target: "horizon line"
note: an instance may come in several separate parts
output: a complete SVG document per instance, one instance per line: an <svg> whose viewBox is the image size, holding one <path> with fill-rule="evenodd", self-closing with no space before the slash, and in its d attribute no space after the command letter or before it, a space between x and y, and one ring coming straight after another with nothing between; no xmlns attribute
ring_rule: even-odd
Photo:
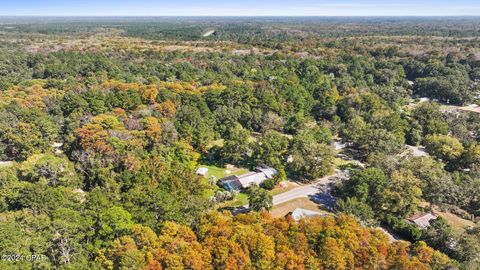
<svg viewBox="0 0 480 270"><path fill-rule="evenodd" d="M264 17L275 18L291 18L298 17L323 18L321 17L331 18L340 17L338 18L347 17L358 17L369 18L373 17L382 18L413 17L476 17L480 18L480 14L478 15L473 15L469 14L465 15L460 14L458 15L4 15L0 14L0 18L4 17L15 18L30 18L34 17L39 18L116 18L120 17L127 18L143 18L147 17L154 18L162 18L185 17L203 17L207 18L218 17L243 17L260 18Z"/></svg>

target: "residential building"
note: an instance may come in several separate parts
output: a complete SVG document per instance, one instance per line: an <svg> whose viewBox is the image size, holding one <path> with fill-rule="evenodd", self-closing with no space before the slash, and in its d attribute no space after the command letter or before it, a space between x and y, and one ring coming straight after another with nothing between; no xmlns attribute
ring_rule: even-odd
<svg viewBox="0 0 480 270"><path fill-rule="evenodd" d="M415 224L421 228L424 229L428 228L430 226L430 222L433 220L437 219L437 216L431 213L421 213L412 216L408 218L408 221Z"/></svg>
<svg viewBox="0 0 480 270"><path fill-rule="evenodd" d="M251 172L237 176L230 176L223 178L219 180L218 185L219 185L227 190L232 191L236 191L247 188L253 184L259 185L267 179L273 178L277 173L276 169L266 166L260 166L256 168L255 172Z"/></svg>

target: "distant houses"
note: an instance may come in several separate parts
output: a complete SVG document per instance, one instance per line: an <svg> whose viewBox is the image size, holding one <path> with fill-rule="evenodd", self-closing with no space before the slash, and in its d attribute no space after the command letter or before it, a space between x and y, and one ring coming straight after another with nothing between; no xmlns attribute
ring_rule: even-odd
<svg viewBox="0 0 480 270"><path fill-rule="evenodd" d="M215 30L210 30L206 32L201 36L205 37L208 37L217 33L216 32Z"/></svg>
<svg viewBox="0 0 480 270"><path fill-rule="evenodd" d="M237 176L234 175L223 178L218 181L218 185L229 191L238 191L247 188L253 184L259 185L267 179L273 178L277 173L276 169L266 166L260 166L255 168L255 172L251 172Z"/></svg>
<svg viewBox="0 0 480 270"><path fill-rule="evenodd" d="M63 151L61 150L63 146L63 143L54 142L51 146L54 150L55 148L55 154L59 155L63 153Z"/></svg>

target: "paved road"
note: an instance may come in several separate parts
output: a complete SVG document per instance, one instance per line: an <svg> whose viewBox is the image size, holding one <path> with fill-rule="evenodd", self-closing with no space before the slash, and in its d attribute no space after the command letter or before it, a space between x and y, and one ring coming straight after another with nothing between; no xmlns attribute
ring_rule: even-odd
<svg viewBox="0 0 480 270"><path fill-rule="evenodd" d="M299 198L312 198L313 201L320 203L326 203L330 202L333 197L328 193L324 190L325 185L333 182L332 178L338 177L339 175L337 172L336 174L324 177L310 184L306 184L283 193L273 196L273 205L277 205ZM248 208L248 205L245 205L241 208Z"/></svg>
<svg viewBox="0 0 480 270"><path fill-rule="evenodd" d="M309 198L313 201L319 204L322 204L326 207L332 209L335 204L335 198L331 194L329 189L328 184L333 182L335 178L341 176L337 173L332 175L319 179L313 183L304 185L283 193L273 196L273 205L277 205L299 198ZM388 236L390 243L400 239L399 237L395 236L386 228L380 226L375 228L384 232ZM244 205L236 210L237 213L244 213L249 211L249 205Z"/></svg>
<svg viewBox="0 0 480 270"><path fill-rule="evenodd" d="M307 197L316 203L324 205L326 208L331 209L335 206L335 198L331 195L331 191L328 184L333 182L332 178L338 177L340 175L336 174L334 175L328 176L320 179L314 183L302 186L280 194L273 196L273 205L277 205L298 198L303 198ZM393 234L385 227L379 226L375 228L380 230L386 234L390 242L392 242L403 239ZM248 208L248 205L244 207Z"/></svg>
<svg viewBox="0 0 480 270"><path fill-rule="evenodd" d="M334 182L330 179L338 177L338 174L328 176L324 177L318 180L313 183L300 186L289 191L273 196L273 205L277 205L299 198L303 198L314 197L320 193L323 193L323 187L329 183Z"/></svg>

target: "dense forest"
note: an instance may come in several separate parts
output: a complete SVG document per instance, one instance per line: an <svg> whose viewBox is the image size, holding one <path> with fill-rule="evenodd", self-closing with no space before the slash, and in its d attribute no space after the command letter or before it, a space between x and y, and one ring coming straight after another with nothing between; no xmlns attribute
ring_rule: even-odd
<svg viewBox="0 0 480 270"><path fill-rule="evenodd" d="M0 18L0 237L0 269L480 269L480 27L480 20L475 18L211 18L106 18L69 20L60 18ZM274 214L273 197L283 184L307 185L341 170L348 176L331 184L331 192L336 201L335 207L322 207L329 215L299 220ZM201 165L216 170L252 170L265 164L276 169L277 176L240 192L231 192L216 185L217 178L198 175L196 171ZM424 229L407 220L413 215L431 211L439 215ZM250 213L238 214L238 208L249 202ZM399 239L391 240L378 228L385 228ZM20 257L34 254L38 259ZM338 144L346 145L340 154Z"/></svg>

